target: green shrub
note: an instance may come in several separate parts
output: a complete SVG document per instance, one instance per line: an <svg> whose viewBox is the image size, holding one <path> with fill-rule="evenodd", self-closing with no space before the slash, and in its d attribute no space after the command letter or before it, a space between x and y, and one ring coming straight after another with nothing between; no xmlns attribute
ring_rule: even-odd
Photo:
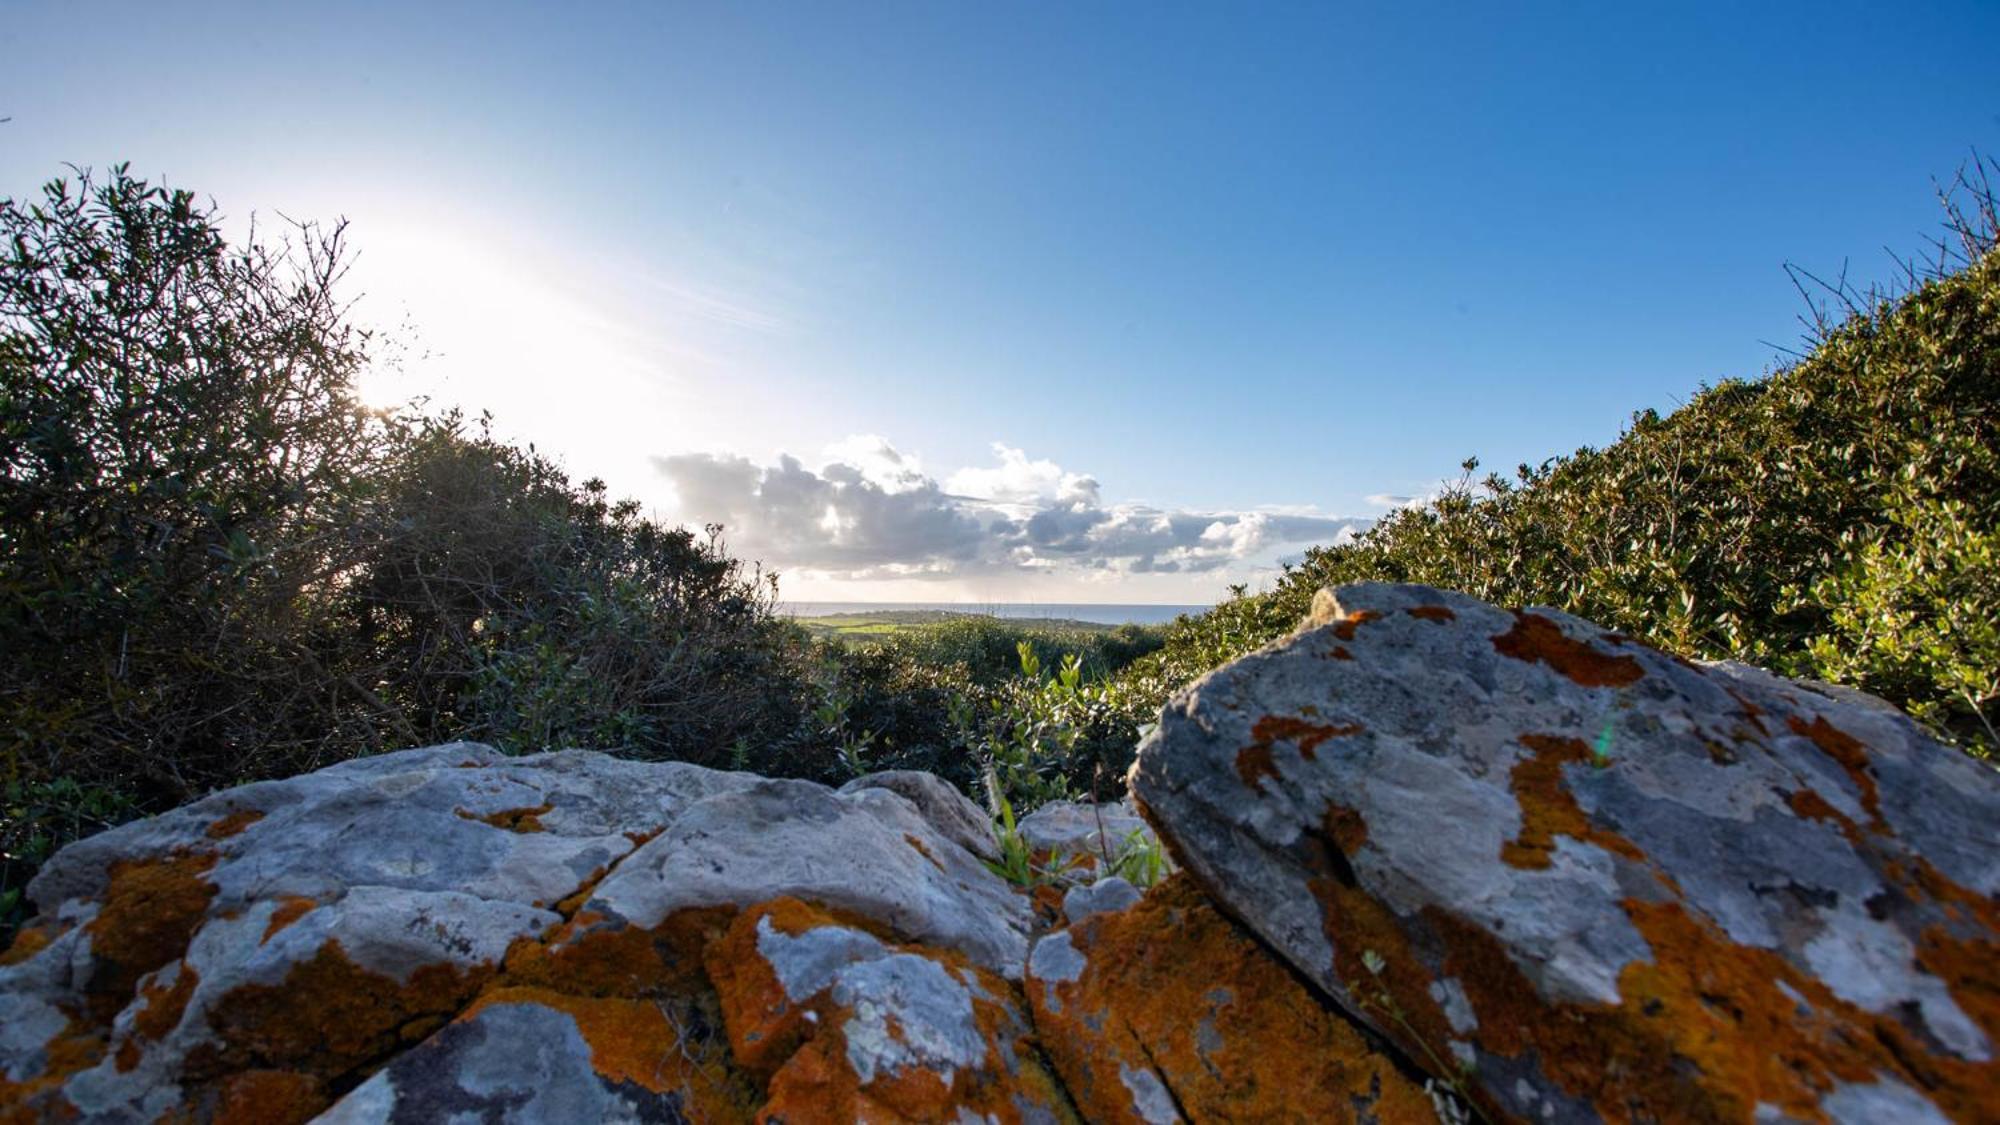
<svg viewBox="0 0 2000 1125"><path fill-rule="evenodd" d="M592 480L576 486L546 457L493 440L481 421L366 411L351 394L370 339L348 323L336 293L344 262L342 231L297 226L286 244L228 246L213 213L187 193L148 185L117 167L100 183L87 173L46 185L38 201L0 200L0 651L0 777L10 801L0 840L0 931L10 926L20 888L51 849L113 820L160 810L234 783L299 772L358 754L472 736L518 752L583 744L640 756L785 769L809 694L804 662L788 627L772 617L772 584L727 556L716 535L654 525Z"/></svg>
<svg viewBox="0 0 2000 1125"><path fill-rule="evenodd" d="M1367 580L1417 582L1460 590L1501 605L1552 605L1691 657L1743 659L1791 675L1832 679L1876 691L1970 749L1991 746L1995 715L1991 538L2000 527L2000 267L1993 191L1976 175L1960 180L1957 257L1941 251L1937 266L1898 295L1861 296L1834 286L1844 321L1822 316L1812 352L1767 379L1708 387L1671 415L1640 412L1616 443L1518 469L1513 479L1466 477L1429 504L1397 511L1354 542L1312 550L1266 594L1237 593L1213 612L1171 626L1165 649L1128 669L1126 682L1155 702L1208 669L1293 629L1321 586Z"/></svg>

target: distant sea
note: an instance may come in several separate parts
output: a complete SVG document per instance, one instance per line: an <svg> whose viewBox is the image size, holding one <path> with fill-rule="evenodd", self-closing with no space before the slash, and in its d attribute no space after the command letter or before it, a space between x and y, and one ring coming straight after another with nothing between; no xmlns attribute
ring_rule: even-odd
<svg viewBox="0 0 2000 1125"><path fill-rule="evenodd" d="M1183 614L1197 614L1211 609L1210 605L1129 604L882 602L801 602L783 602L777 607L780 613L801 617L819 617L839 614L872 613L903 610L940 611L986 615L1001 618L1040 618L1073 620L1107 625L1132 624L1164 624Z"/></svg>

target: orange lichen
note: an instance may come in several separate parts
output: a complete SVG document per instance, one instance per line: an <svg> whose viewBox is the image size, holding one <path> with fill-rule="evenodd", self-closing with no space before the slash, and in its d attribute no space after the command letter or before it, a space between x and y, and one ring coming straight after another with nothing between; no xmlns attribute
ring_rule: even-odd
<svg viewBox="0 0 2000 1125"><path fill-rule="evenodd" d="M1597 845L1634 860L1645 860L1644 854L1622 836L1598 829L1580 808L1563 780L1563 765L1593 761L1592 749L1579 739L1527 733L1517 740L1533 753L1520 759L1510 773L1510 786L1520 806L1522 826L1517 837L1502 845L1501 858L1514 867L1534 869L1550 867L1555 836L1562 835Z"/></svg>
<svg viewBox="0 0 2000 1125"><path fill-rule="evenodd" d="M72 1017L61 1030L42 1047L43 1063L41 1071L17 1081L10 1080L6 1068L0 1068L0 1125L30 1124L50 1121L73 1120L79 1116L57 1090L70 1075L98 1065L105 1057L105 1044L101 1035L90 1025Z"/></svg>
<svg viewBox="0 0 2000 1125"><path fill-rule="evenodd" d="M1871 1082L1886 1074L1926 1093L1949 1118L1972 1120L2000 1101L2000 1071L1937 1053L1893 1013L1877 1016L1844 1001L1774 951L1739 945L1677 903L1625 900L1619 905L1647 942L1653 957L1622 967L1617 1004L1569 1004L1546 1001L1494 935L1443 908L1426 906L1416 918L1399 919L1366 892L1330 877L1314 883L1336 951L1335 974L1413 1059L1438 1059L1451 1033L1429 990L1435 978L1458 980L1479 1022L1473 1036L1482 1050L1505 1058L1530 1059L1551 1084L1611 1121L1747 1120L1760 1102L1800 1120L1825 1120L1817 1104L1838 1083ZM1972 994L1994 995L1995 946L1988 940L1950 949L1932 932L1918 958L1925 968ZM1998 1015L1974 1002L1965 1006L1993 1034ZM1371 968L1361 952L1373 951L1380 960ZM1417 949L1442 949L1442 961ZM1398 1016L1383 1019L1392 1003Z"/></svg>
<svg viewBox="0 0 2000 1125"><path fill-rule="evenodd" d="M916 835L905 833L904 838L909 845L940 871L944 870L943 865L924 843Z"/></svg>
<svg viewBox="0 0 2000 1125"><path fill-rule="evenodd" d="M792 898L781 898L741 914L723 938L712 945L706 955L707 969L718 995L733 1055L738 1064L767 1079L815 1029L806 1016L811 1009L794 1003L757 947L759 923L767 918L775 931L792 935L829 923L826 915Z"/></svg>
<svg viewBox="0 0 2000 1125"><path fill-rule="evenodd" d="M755 1108L758 1090L734 1068L720 1045L686 1030L713 1016L675 1014L686 1002L657 998L582 997L544 988L507 986L488 989L457 1020L463 1024L494 1005L529 1004L562 1012L573 1020L590 1051L590 1067L609 1084L628 1084L657 1094L680 1093L685 1099L680 1110L690 1120L749 1120Z"/></svg>
<svg viewBox="0 0 2000 1125"><path fill-rule="evenodd" d="M1787 725L1793 733L1808 738L1814 745L1840 765L1857 786L1864 810L1868 813L1872 827L1880 833L1888 830L1881 814L1877 785L1868 761L1868 751L1861 742L1816 715L1810 724L1795 716L1787 716Z"/></svg>
<svg viewBox="0 0 2000 1125"><path fill-rule="evenodd" d="M1078 981L1030 981L1027 988L1041 1041L1085 1120L1111 1122L1138 1122L1125 1071L1152 1071L1188 1120L1435 1122L1428 1098L1346 1020L1318 999L1291 971L1218 910L1184 874L1172 876L1129 911L1091 917L1068 931L1087 963Z"/></svg>
<svg viewBox="0 0 2000 1125"><path fill-rule="evenodd" d="M1257 743L1239 750L1234 760L1235 770L1245 788L1258 789L1264 779L1279 780L1279 775L1273 759L1271 744L1267 743Z"/></svg>
<svg viewBox="0 0 2000 1125"><path fill-rule="evenodd" d="M158 1041L178 1026L200 980L199 973L185 961L180 963L171 984L166 986L150 983L140 988L139 999L145 1005L134 1015L133 1026L135 1036Z"/></svg>
<svg viewBox="0 0 2000 1125"><path fill-rule="evenodd" d="M1337 645L1332 648L1329 655L1332 659L1340 661L1352 661L1354 658L1352 653L1345 646Z"/></svg>
<svg viewBox="0 0 2000 1125"><path fill-rule="evenodd" d="M216 1078L250 1069L281 1069L332 1079L385 1056L402 1044L411 1028L435 1027L455 1013L495 972L491 965L463 969L445 962L417 967L405 981L371 971L353 961L338 941L330 941L311 958L294 964L281 982L271 985L249 984L230 991L209 1008L208 1020L215 1039L192 1054L186 1067L191 1078Z"/></svg>
<svg viewBox="0 0 2000 1125"><path fill-rule="evenodd" d="M1343 855L1351 859L1368 840L1368 827L1361 813L1357 810L1329 802L1324 817L1324 834Z"/></svg>
<svg viewBox="0 0 2000 1125"><path fill-rule="evenodd" d="M572 995L642 997L697 988L702 984L701 951L725 929L735 910L722 907L679 912L651 930L603 918L587 908L540 939L521 939L511 947L504 961L508 983L544 987Z"/></svg>
<svg viewBox="0 0 2000 1125"><path fill-rule="evenodd" d="M825 926L853 927L836 912L786 897L743 911L722 939L710 947L707 960L736 1063L767 1079L769 1097L759 1117L763 1121L848 1120L925 1122L958 1119L962 1111L982 1120L989 1113L1010 1121L1022 1117L1020 1099L1053 1111L1061 1109L1055 1082L1040 1070L1025 1039L1012 1042L1017 1065L1011 1069L1002 1058L1001 1042L1017 1022L997 998L1014 999L1013 987L989 973L972 968L960 954L885 942L890 948L931 958L959 976L972 975L980 984L972 993L975 1023L987 1043L986 1058L977 1066L954 1068L950 1077L918 1065L878 1074L864 1084L848 1060L845 1035L854 1011L834 1002L830 986L810 996L790 996L757 946L761 928L794 935ZM886 1025L891 1039L905 1034L892 1017Z"/></svg>
<svg viewBox="0 0 2000 1125"><path fill-rule="evenodd" d="M218 888L201 877L216 863L214 854L180 854L163 858L117 861L111 866L99 913L85 928L91 940L92 970L86 989L93 1014L104 1024L126 1005L141 977L180 958L203 920Z"/></svg>
<svg viewBox="0 0 2000 1125"><path fill-rule="evenodd" d="M1234 760L1235 770L1246 788L1259 788L1263 779L1279 780L1279 774L1272 755L1274 744L1282 741L1293 744L1302 758L1313 761L1318 746L1329 738L1350 736L1364 729L1358 724L1318 724L1294 716L1266 716L1253 723L1251 733L1256 742L1240 750Z"/></svg>
<svg viewBox="0 0 2000 1125"><path fill-rule="evenodd" d="M1339 640L1345 642L1353 641L1359 625L1379 618L1381 615L1375 611L1361 610L1345 616L1334 622L1332 627L1333 635Z"/></svg>
<svg viewBox="0 0 2000 1125"><path fill-rule="evenodd" d="M607 864L595 868L592 872L575 891L557 902L551 909L566 920L573 918L581 907L585 905L594 894L598 885L607 874L610 869Z"/></svg>
<svg viewBox="0 0 2000 1125"><path fill-rule="evenodd" d="M273 913L260 940L260 944L267 942L274 936L317 907L318 903L313 898L298 896L288 896L281 899L278 907Z"/></svg>
<svg viewBox="0 0 2000 1125"><path fill-rule="evenodd" d="M1501 654L1530 663L1539 661L1547 664L1558 673L1583 686L1594 687L1620 687L1640 679L1644 671L1633 657L1605 655L1588 643L1571 638L1551 619L1534 613L1517 612L1514 626L1506 633L1492 639L1493 646Z"/></svg>
<svg viewBox="0 0 2000 1125"><path fill-rule="evenodd" d="M1330 738L1351 736L1365 729L1358 723L1342 724L1317 724L1298 718L1286 716L1266 716L1252 725L1252 736L1264 745L1284 740L1295 745L1303 759L1312 760L1319 745Z"/></svg>
<svg viewBox="0 0 2000 1125"><path fill-rule="evenodd" d="M1408 608L1405 612L1411 617L1439 623L1449 622L1456 619L1456 613L1447 607L1438 605L1427 605Z"/></svg>
<svg viewBox="0 0 2000 1125"><path fill-rule="evenodd" d="M540 806L509 808L482 815L473 813L461 808L454 811L460 818L477 821L515 833L539 833L545 830L539 819L541 815L550 812L554 805L545 801Z"/></svg>
<svg viewBox="0 0 2000 1125"><path fill-rule="evenodd" d="M292 1125L309 1120L325 1108L331 1100L321 1082L311 1076L291 1071L258 1069L240 1072L223 1080L215 1095L213 1114L207 1118L217 1125Z"/></svg>
<svg viewBox="0 0 2000 1125"><path fill-rule="evenodd" d="M211 840L220 840L238 835L253 824L263 819L266 814L262 811L246 809L230 813L211 824L204 833Z"/></svg>
<svg viewBox="0 0 2000 1125"><path fill-rule="evenodd" d="M27 926L17 933L13 942L0 956L0 967L11 966L28 960L40 952L65 930L53 921L38 921Z"/></svg>

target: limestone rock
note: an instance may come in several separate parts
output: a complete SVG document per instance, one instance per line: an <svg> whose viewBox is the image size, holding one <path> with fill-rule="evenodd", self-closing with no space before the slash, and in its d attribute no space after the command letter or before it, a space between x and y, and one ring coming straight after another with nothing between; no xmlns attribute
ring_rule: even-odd
<svg viewBox="0 0 2000 1125"><path fill-rule="evenodd" d="M1888 709L1737 666L1695 666L1552 610L1506 611L1427 587L1360 584L1321 595L1307 629L1209 675L1170 702L1129 779L1141 807L1200 886L1334 1000L1436 1074L1465 1073L1487 1113L1519 1120L1990 1119L2000 1102L2000 838L2000 778Z"/></svg>
<svg viewBox="0 0 2000 1125"><path fill-rule="evenodd" d="M1320 1123L1346 1121L1435 1122L1431 1099L1343 1018L1328 1009L1290 970L1215 909L1186 876L1177 874L1128 911L1097 914L1037 942L1027 988L1040 1038L1085 1118L1093 1122L1161 1125L1186 1120Z"/></svg>
<svg viewBox="0 0 2000 1125"><path fill-rule="evenodd" d="M742 908L790 894L1001 975L1018 974L1026 951L1026 903L904 796L884 786L839 795L821 786L573 751L510 759L482 746L460 743L347 762L305 776L241 787L71 845L48 862L29 890L40 912L0 961L0 1119L152 1120L177 1113L204 1120L299 1121L327 1107L334 1093L373 1073L339 1104L338 1120L421 1119L459 1110L517 1120L748 1118L763 1094L729 1058L703 956Z"/></svg>
<svg viewBox="0 0 2000 1125"><path fill-rule="evenodd" d="M738 915L726 938L712 946L707 957L736 1059L769 1082L768 1118L789 1121L1061 1121L1075 1118L1030 1041L1030 1024L1014 984L951 953L894 942L856 921L843 922L832 914L785 897Z"/></svg>
<svg viewBox="0 0 2000 1125"><path fill-rule="evenodd" d="M1136 831L1147 842L1155 839L1152 827L1138 815L1129 802L1108 802L1100 804L1062 800L1043 805L1019 820L1016 829L1035 852L1069 856L1097 857L1106 854L1116 858L1128 837Z"/></svg>
<svg viewBox="0 0 2000 1125"><path fill-rule="evenodd" d="M866 788L840 794L804 781L760 780L693 805L598 884L582 909L592 928L633 926L649 930L678 912L698 907L747 906L786 895L830 905L876 920L908 938L959 951L989 970L1017 977L1026 952L1029 905L974 856L937 831L906 798L887 788Z"/></svg>
<svg viewBox="0 0 2000 1125"><path fill-rule="evenodd" d="M1069 889L1064 895L1062 905L1063 917L1073 925L1091 915L1126 910L1141 900L1142 892L1123 877L1109 876L1088 884L1080 884Z"/></svg>
<svg viewBox="0 0 2000 1125"><path fill-rule="evenodd" d="M844 794L872 788L885 789L905 797L936 830L981 859L997 860L999 853L992 822L988 815L956 788L934 774L916 770L887 770L864 775L841 786L839 792Z"/></svg>

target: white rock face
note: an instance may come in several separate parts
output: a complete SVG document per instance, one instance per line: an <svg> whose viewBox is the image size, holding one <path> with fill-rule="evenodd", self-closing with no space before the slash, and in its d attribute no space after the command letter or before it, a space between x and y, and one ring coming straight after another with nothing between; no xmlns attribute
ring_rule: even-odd
<svg viewBox="0 0 2000 1125"><path fill-rule="evenodd" d="M1322 593L1306 629L1206 676L1171 702L1131 772L1131 791L1203 887L1348 1011L1422 1059L1471 1055L1491 1109L1534 1120L1585 1120L1616 1113L1675 1119L1698 1105L1726 1118L1765 1100L1791 1115L1853 1116L1853 1106L1921 1096L1948 1118L1993 1105L1996 1008L1991 1003L2000 871L2000 774L1933 740L1892 707L1737 665L1695 666L1552 610L1506 611L1430 587L1363 584ZM1740 1057L1780 1059L1767 1073L1735 1066ZM1879 1071L1878 1086L1843 1085Z"/></svg>
<svg viewBox="0 0 2000 1125"><path fill-rule="evenodd" d="M488 989L512 986L504 965L511 951L579 933L656 927L686 908L750 905L786 895L866 919L888 932L1018 978L1026 953L1028 905L974 855L976 810L937 780L896 775L838 792L816 785L572 750L511 759L479 744L451 744L356 760L296 778L248 785L76 843L52 858L31 885L38 949L0 970L0 1070L33 1115L119 1121L217 1103L230 1070L283 1073L301 1101L405 1049L411 1028L441 1027ZM665 1112L653 1092L605 1081L568 1047L583 1019L530 995L450 1024L438 1049L378 1074L344 1101L335 1119L368 1120L433 1106L542 1106L509 1119L567 1121ZM536 1043L511 1041L538 1028ZM864 1026L849 1043L870 1043Z"/></svg>

